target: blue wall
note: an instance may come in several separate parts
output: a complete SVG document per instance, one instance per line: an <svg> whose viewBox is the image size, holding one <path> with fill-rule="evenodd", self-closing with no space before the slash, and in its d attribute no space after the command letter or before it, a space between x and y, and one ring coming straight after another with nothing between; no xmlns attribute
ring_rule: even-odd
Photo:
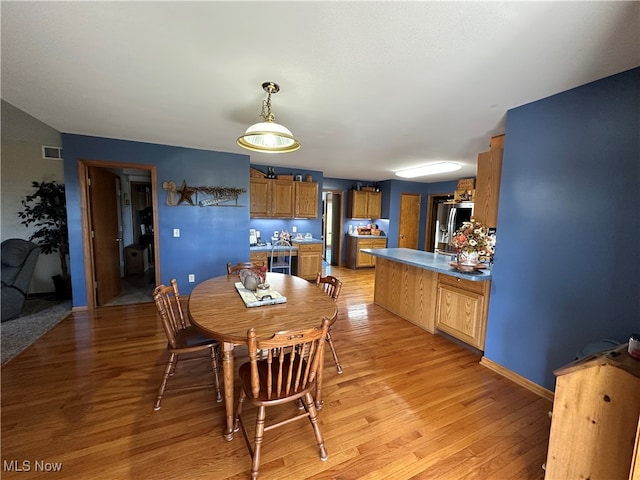
<svg viewBox="0 0 640 480"><path fill-rule="evenodd" d="M605 338L627 342L631 333L640 332L640 256L637 244L640 237L640 107L640 69L631 70L509 111L507 116L505 146L498 218L498 239L493 277L485 354L487 358L551 390L556 386L553 370L573 360L584 345Z"/></svg>
<svg viewBox="0 0 640 480"><path fill-rule="evenodd" d="M442 182L429 184L398 180L389 180L381 183L383 195L383 214L386 214L390 220L388 237L389 235L388 248L394 248L398 246L399 234L398 224L399 220L401 197L401 193L416 193L421 195L420 200L420 218L418 244L418 250L424 250L425 242L427 212L428 196L431 194L442 194L453 193L457 187L457 181L447 182Z"/></svg>
<svg viewBox="0 0 640 480"><path fill-rule="evenodd" d="M426 224L428 196L434 194L452 194L457 186L457 181L430 183L422 183L399 180L393 180L378 182L382 196L382 218L372 220L373 223L377 223L386 234L388 239L387 245L390 249L398 246L398 221L400 206L401 193L417 193L421 195L418 249L423 250L425 242ZM345 194L342 214L344 230L341 234L346 234L350 224L355 226L370 224L370 220L354 219L347 217L347 191L352 189L359 182L355 180L331 178L324 178L323 188L327 190L343 190ZM344 264L346 255L346 245L343 244L342 260ZM365 186L371 182L360 181Z"/></svg>
<svg viewBox="0 0 640 480"><path fill-rule="evenodd" d="M158 184L154 186L158 200L158 216L161 282L166 283L172 278L178 278L181 293L188 294L197 283L205 279L226 273L226 261L239 262L249 258L249 155L243 155L77 135L63 134L64 164L69 229L71 274L73 285L73 306L87 306L84 272L84 263L77 161L83 159L150 165L156 165ZM179 186L183 179L190 186L221 186L243 188L247 191L239 197L238 207L203 207L186 205L170 206L165 205L165 192L162 188L162 181L173 181ZM175 239L171 233L175 227L181 229L181 236ZM196 273L196 283L188 283L189 273Z"/></svg>

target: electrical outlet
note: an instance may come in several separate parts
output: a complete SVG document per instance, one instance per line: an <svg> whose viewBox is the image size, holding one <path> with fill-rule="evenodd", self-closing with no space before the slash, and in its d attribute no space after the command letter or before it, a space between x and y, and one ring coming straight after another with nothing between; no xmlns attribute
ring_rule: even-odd
<svg viewBox="0 0 640 480"><path fill-rule="evenodd" d="M188 277L188 282L191 283L195 282L195 274L189 274Z"/></svg>
<svg viewBox="0 0 640 480"><path fill-rule="evenodd" d="M180 229L176 228L174 228L173 231L173 237L180 237Z"/></svg>
<svg viewBox="0 0 640 480"><path fill-rule="evenodd" d="M297 231L297 226L292 226L292 233L296 233Z"/></svg>

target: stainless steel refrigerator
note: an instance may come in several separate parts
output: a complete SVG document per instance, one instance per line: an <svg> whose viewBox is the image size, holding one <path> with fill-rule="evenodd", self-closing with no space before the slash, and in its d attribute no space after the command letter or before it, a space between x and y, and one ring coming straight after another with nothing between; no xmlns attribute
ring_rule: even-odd
<svg viewBox="0 0 640 480"><path fill-rule="evenodd" d="M435 240L435 253L441 253L452 254L456 252L450 244L450 242L455 233L462 225L464 221L469 221L473 215L474 207L473 202L444 202L437 205L437 211L434 236Z"/></svg>

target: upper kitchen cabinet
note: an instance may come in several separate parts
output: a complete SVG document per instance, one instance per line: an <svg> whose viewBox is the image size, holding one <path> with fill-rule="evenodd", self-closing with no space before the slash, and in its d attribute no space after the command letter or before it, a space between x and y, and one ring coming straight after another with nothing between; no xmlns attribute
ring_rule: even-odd
<svg viewBox="0 0 640 480"><path fill-rule="evenodd" d="M252 177L250 180L250 214L252 218L293 218L294 214L294 182L287 180L278 180Z"/></svg>
<svg viewBox="0 0 640 480"><path fill-rule="evenodd" d="M347 218L358 219L356 218L371 219L376 219L381 217L382 201L382 194L379 192L363 190L350 190L348 194L347 209Z"/></svg>
<svg viewBox="0 0 640 480"><path fill-rule="evenodd" d="M474 216L475 220L488 227L497 228L497 217L502 165L504 140L504 134L491 138L491 149L478 155L475 195L474 200Z"/></svg>
<svg viewBox="0 0 640 480"><path fill-rule="evenodd" d="M291 180L282 180L250 177L250 218L318 218L318 182L295 182Z"/></svg>
<svg viewBox="0 0 640 480"><path fill-rule="evenodd" d="M318 183L314 182L294 182L294 204L295 218L318 218Z"/></svg>

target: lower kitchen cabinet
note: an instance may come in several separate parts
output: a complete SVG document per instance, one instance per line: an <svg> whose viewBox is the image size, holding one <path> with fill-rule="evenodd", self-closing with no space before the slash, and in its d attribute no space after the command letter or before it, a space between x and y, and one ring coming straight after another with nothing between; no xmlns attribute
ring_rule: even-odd
<svg viewBox="0 0 640 480"><path fill-rule="evenodd" d="M317 273L322 271L323 251L321 242L301 242L291 241L294 248L292 261L293 263L292 274L308 280L315 280ZM250 262L261 263L270 267L270 250L250 251Z"/></svg>
<svg viewBox="0 0 640 480"><path fill-rule="evenodd" d="M261 263L264 265L269 266L269 253L266 251L252 251L250 254L250 261L257 264Z"/></svg>
<svg viewBox="0 0 640 480"><path fill-rule="evenodd" d="M323 258L322 243L300 243L293 241L292 244L298 248L298 253L296 258L294 258L294 270L296 275L307 280L315 280L318 273L322 271L322 262Z"/></svg>
<svg viewBox="0 0 640 480"><path fill-rule="evenodd" d="M488 310L488 301L490 290L490 281L476 282L439 273L438 278L436 318L436 329L446 333L480 350L484 350L486 331L486 322Z"/></svg>
<svg viewBox="0 0 640 480"><path fill-rule="evenodd" d="M346 250L346 263L347 267L354 269L358 268L375 266L375 257L366 253L359 252L363 249L386 248L387 242L386 237L358 237L350 235L347 235Z"/></svg>

